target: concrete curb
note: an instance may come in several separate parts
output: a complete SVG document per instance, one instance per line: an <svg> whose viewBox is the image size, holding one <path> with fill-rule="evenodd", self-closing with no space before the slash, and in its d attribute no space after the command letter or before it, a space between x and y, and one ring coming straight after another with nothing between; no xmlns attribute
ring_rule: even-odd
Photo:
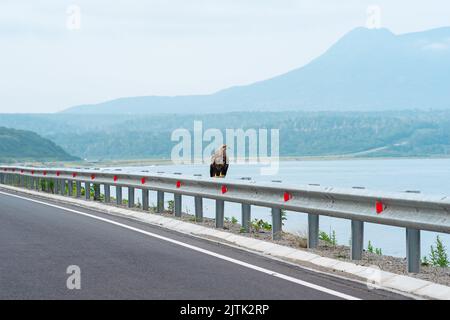
<svg viewBox="0 0 450 320"><path fill-rule="evenodd" d="M2 185L4 189L49 199L68 204L132 218L144 222L171 230L211 240L211 238L225 244L230 244L261 254L274 257L288 262L307 263L335 271L339 271L356 276L365 280L370 287L392 290L428 299L450 300L450 287L415 278L383 271L373 267L368 267L325 257L302 250L280 245L273 243L206 227L168 217L111 206L106 204L39 192L31 190Z"/></svg>

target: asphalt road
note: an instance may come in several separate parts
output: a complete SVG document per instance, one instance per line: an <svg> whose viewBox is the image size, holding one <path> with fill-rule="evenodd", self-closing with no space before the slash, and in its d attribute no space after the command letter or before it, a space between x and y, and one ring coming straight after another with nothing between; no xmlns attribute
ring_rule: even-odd
<svg viewBox="0 0 450 320"><path fill-rule="evenodd" d="M318 273L226 246L165 230L132 220L76 207L47 202L78 211L73 212L5 194L0 190L0 299L295 299L343 299L349 296L361 299L404 299L405 297L382 290L368 289L366 285ZM81 272L80 277L81 289L68 289L66 283L69 276L66 271L69 265L77 265ZM78 213L88 214L109 220L103 221ZM191 248L172 242L167 239L190 245ZM246 262L245 267L233 261ZM264 268L267 272L262 272L257 268ZM279 276L273 276L271 272L276 272ZM299 284L291 279L303 281Z"/></svg>

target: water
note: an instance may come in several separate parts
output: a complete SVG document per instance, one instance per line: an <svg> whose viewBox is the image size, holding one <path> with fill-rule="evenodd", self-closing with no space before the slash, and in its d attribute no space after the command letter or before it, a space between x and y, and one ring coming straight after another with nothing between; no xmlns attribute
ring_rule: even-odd
<svg viewBox="0 0 450 320"><path fill-rule="evenodd" d="M450 191L450 159L374 159L372 160L337 160L299 161L281 161L278 174L271 176L264 176L260 174L261 165L239 164L231 165L226 179L239 179L243 177L251 177L254 181L269 182L273 180L280 180L284 183L301 185L310 184L319 184L323 186L343 187L350 188L356 186L374 190L391 191L419 191L424 194L437 195L448 195ZM365 223L365 247L370 239L373 246L382 249L383 254L405 257L405 229L394 227ZM149 172L163 171L167 173L181 172L185 175L201 174L205 176L209 176L209 165L162 165L147 167L133 167L121 168L127 171L134 171L149 170ZM320 216L320 229L327 232L334 230L339 244L348 245L350 240L350 221L342 219ZM293 233L306 234L307 228L307 215L288 211L284 229ZM430 254L430 245L434 245L437 233L423 231L421 235L422 239L422 256ZM252 207L252 218L260 218L271 221L270 208ZM226 203L225 208L225 216L240 218L240 204ZM204 199L204 216L214 218L214 201ZM183 197L183 211L194 212L194 202L192 197ZM450 235L444 234L439 234L445 245L449 253L450 245ZM156 203L156 196L152 193L150 202ZM137 192L136 199L141 198ZM166 201L171 199L167 194Z"/></svg>

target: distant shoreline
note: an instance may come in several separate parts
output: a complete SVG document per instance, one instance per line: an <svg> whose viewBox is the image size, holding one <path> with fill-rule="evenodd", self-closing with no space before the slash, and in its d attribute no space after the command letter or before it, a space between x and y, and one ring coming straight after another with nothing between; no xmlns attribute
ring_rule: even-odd
<svg viewBox="0 0 450 320"><path fill-rule="evenodd" d="M154 158L144 158L142 159L124 159L110 160L88 161L52 162L28 162L24 164L36 166L69 167L77 167L81 166L86 167L129 167L155 165L174 165L170 159ZM294 161L338 161L361 160L387 160L424 159L422 160L431 159L450 159L450 156L421 156L413 157L415 156L395 157L361 157L343 156L336 155L334 156L295 156L281 157L279 158L281 162Z"/></svg>

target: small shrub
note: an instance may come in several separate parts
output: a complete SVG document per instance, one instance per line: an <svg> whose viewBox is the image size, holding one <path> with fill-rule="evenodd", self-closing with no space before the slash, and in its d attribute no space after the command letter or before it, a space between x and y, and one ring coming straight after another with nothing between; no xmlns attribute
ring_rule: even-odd
<svg viewBox="0 0 450 320"><path fill-rule="evenodd" d="M369 239L368 244L367 251L370 253L374 253L378 255L382 255L382 249L380 248L375 248L372 244L370 240Z"/></svg>
<svg viewBox="0 0 450 320"><path fill-rule="evenodd" d="M174 211L174 200L169 200L168 203L168 210L172 212Z"/></svg>
<svg viewBox="0 0 450 320"><path fill-rule="evenodd" d="M326 232L322 231L319 232L319 240L321 240L325 242L334 246L338 245L337 244L337 240L336 233L333 229L333 231L329 231L331 232L327 234Z"/></svg>
<svg viewBox="0 0 450 320"><path fill-rule="evenodd" d="M262 230L264 230L268 231L272 230L272 225L269 223L261 219L254 219L251 223L251 229L258 233L259 232Z"/></svg>
<svg viewBox="0 0 450 320"><path fill-rule="evenodd" d="M369 239L368 244L367 251L370 253L374 253L374 249L372 245L370 240Z"/></svg>
<svg viewBox="0 0 450 320"><path fill-rule="evenodd" d="M331 244L331 239L327 233L323 231L320 231L319 234L319 240L321 240L327 243Z"/></svg>
<svg viewBox="0 0 450 320"><path fill-rule="evenodd" d="M237 223L238 221L234 216L231 218L231 222L233 225Z"/></svg>
<svg viewBox="0 0 450 320"><path fill-rule="evenodd" d="M433 266L446 267L450 266L449 265L448 254L447 256L446 250L439 236L437 236L436 241L436 248L432 247L431 245L430 261Z"/></svg>

